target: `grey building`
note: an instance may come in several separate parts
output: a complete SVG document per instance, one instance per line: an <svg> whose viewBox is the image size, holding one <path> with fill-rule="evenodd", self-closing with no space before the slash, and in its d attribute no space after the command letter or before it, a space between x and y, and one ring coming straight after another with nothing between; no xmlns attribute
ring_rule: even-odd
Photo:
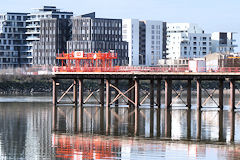
<svg viewBox="0 0 240 160"><path fill-rule="evenodd" d="M144 22L143 21L139 21L139 64L141 65L145 65L146 63L146 26Z"/></svg>
<svg viewBox="0 0 240 160"><path fill-rule="evenodd" d="M40 30L42 29L41 22L42 19L56 18L59 19L69 19L73 16L73 12L68 12L62 11L54 6L44 6L41 8L37 9L33 12L29 14L28 13L28 17L26 21L27 32L26 33L27 47L28 61L30 65L34 64L35 60L33 63L32 59L34 59L33 54L33 44L36 42L40 41L41 37L41 33L42 34ZM46 31L48 30L51 31L48 28Z"/></svg>
<svg viewBox="0 0 240 160"><path fill-rule="evenodd" d="M66 52L67 47L66 45L68 40L70 40L71 34L71 26L70 19L49 18L47 19L42 19L40 22L40 37L39 35L40 40L35 42L33 42L33 64L36 65L56 65L56 53Z"/></svg>
<svg viewBox="0 0 240 160"><path fill-rule="evenodd" d="M167 22L163 22L163 38L162 43L163 41L162 46L162 58L165 59L167 58Z"/></svg>
<svg viewBox="0 0 240 160"><path fill-rule="evenodd" d="M139 21L139 64L142 65L151 66L155 66L158 64L158 60L161 59L165 58L166 50L166 46L165 48L166 42L166 36L165 38L166 32L166 23L161 21L147 20L143 20L145 21Z"/></svg>
<svg viewBox="0 0 240 160"><path fill-rule="evenodd" d="M118 53L118 58L114 63L118 65L127 65L128 63L128 43L122 40L122 20L120 19L113 19L97 18L95 17L95 13L93 12L94 13L87 14L77 17L72 18L72 40L67 42L67 51L69 52L76 51L93 52L97 52L99 51L103 52L107 52L111 50L114 50L114 52Z"/></svg>
<svg viewBox="0 0 240 160"><path fill-rule="evenodd" d="M28 66L27 59L27 54L26 50L27 50L26 42L26 38L25 34L26 30L26 25L27 13L16 13L6 12L8 13L0 14L0 69L4 68L8 68L21 67Z"/></svg>

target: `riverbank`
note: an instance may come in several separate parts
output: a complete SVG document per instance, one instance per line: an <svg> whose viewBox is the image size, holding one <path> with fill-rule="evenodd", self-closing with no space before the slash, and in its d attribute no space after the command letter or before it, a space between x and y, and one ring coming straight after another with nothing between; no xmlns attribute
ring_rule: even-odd
<svg viewBox="0 0 240 160"><path fill-rule="evenodd" d="M0 78L0 94L5 95L5 94L9 94L18 95L18 94L23 95L27 95L39 92L43 93L47 93L52 91L52 83L51 76L49 75L35 75L37 76L29 75L1 75Z"/></svg>

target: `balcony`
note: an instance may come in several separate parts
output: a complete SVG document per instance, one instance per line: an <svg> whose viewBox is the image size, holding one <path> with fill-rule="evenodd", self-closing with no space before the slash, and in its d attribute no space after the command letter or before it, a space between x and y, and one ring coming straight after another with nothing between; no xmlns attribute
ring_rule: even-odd
<svg viewBox="0 0 240 160"><path fill-rule="evenodd" d="M40 28L40 25L27 25L26 28Z"/></svg>
<svg viewBox="0 0 240 160"><path fill-rule="evenodd" d="M36 34L40 34L40 31L28 31L24 33L27 35Z"/></svg>
<svg viewBox="0 0 240 160"><path fill-rule="evenodd" d="M39 41L41 39L35 36L30 36L29 38L28 36L26 40L29 41Z"/></svg>

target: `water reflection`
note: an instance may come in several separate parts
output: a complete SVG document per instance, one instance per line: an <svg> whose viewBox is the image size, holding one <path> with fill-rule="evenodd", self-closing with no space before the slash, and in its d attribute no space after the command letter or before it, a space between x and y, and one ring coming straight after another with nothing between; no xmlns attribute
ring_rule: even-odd
<svg viewBox="0 0 240 160"><path fill-rule="evenodd" d="M186 109L177 109L173 110L167 109L146 109L142 108L136 109L132 107L128 108L120 107L113 107L108 109L95 107L87 107L82 109L81 116L80 128L79 132L119 136L119 135L147 137L151 138L158 137L166 139L181 140L179 139L194 140L229 142L239 142L234 140L235 134L235 112L221 111L216 110L202 111ZM74 121L71 121L72 115L67 116L63 116L59 112L59 126L60 130L66 130L71 132L71 127L75 126ZM64 115L71 113L65 110L66 114Z"/></svg>
<svg viewBox="0 0 240 160"><path fill-rule="evenodd" d="M74 129L76 123L74 123L74 108L70 107L58 107L57 128L58 132L51 132L52 125L51 121L52 115L52 105L49 103L0 103L0 151L1 159L53 159L57 158L62 159L66 158L71 159L76 159L80 158L87 159L138 159L142 158L157 159L164 157L171 159L181 158L182 159L192 159L194 158L205 159L209 158L214 159L224 158L225 159L238 159L240 150L240 128L239 124L240 116L238 112L233 112L213 110L202 111L181 109L165 110L167 109L125 108L120 106L106 110L105 108L93 107L82 108L79 117L80 123L77 123L78 132L76 133Z"/></svg>
<svg viewBox="0 0 240 160"><path fill-rule="evenodd" d="M199 143L186 142L184 143L164 141L159 141L148 139L125 138L121 138L109 136L92 135L90 138L88 134L77 134L73 135L59 134L52 134L52 146L54 149L54 154L56 158L61 159L138 159L142 158L147 159L159 159L163 158L172 159L229 159L235 159L240 158L240 146L212 145L211 144L207 145Z"/></svg>
<svg viewBox="0 0 240 160"><path fill-rule="evenodd" d="M121 149L120 142L119 140L105 139L99 136L87 137L87 135L79 135L75 136L63 135L59 135L53 134L52 137L53 146L51 146L55 148L55 158L70 159L113 159L117 157L121 157Z"/></svg>

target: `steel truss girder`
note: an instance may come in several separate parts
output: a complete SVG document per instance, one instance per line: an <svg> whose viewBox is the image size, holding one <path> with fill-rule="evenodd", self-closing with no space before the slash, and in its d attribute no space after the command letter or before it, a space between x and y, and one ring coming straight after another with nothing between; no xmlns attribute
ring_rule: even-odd
<svg viewBox="0 0 240 160"><path fill-rule="evenodd" d="M60 103L61 100L66 96L70 99L73 104L74 102L68 95L69 92L74 85L74 84L75 83L71 84L69 88L65 91L57 101L57 104Z"/></svg>
<svg viewBox="0 0 240 160"><path fill-rule="evenodd" d="M93 94L99 92L100 89L94 90L96 91L91 91L89 88L88 91L90 93L87 97L83 102L83 104L86 104L91 97L95 97L93 98L96 99L99 104L101 104L100 100Z"/></svg>
<svg viewBox="0 0 240 160"><path fill-rule="evenodd" d="M118 93L118 94L110 104L113 104L114 102L122 97L126 98L126 99L134 105L135 105L135 101L134 103L133 100L132 100L127 96L126 95L128 92L133 91L131 90L135 88L135 85L134 85L127 90L128 91L123 92L115 86L114 85L110 83L109 86L115 89Z"/></svg>
<svg viewBox="0 0 240 160"><path fill-rule="evenodd" d="M180 99L186 107L187 105L187 104L183 99L181 96L181 95L184 90L182 86L179 92L174 88L174 87L173 85L172 89L176 95L176 97L172 100L171 105L178 99ZM185 86L185 88L186 88L186 87Z"/></svg>

